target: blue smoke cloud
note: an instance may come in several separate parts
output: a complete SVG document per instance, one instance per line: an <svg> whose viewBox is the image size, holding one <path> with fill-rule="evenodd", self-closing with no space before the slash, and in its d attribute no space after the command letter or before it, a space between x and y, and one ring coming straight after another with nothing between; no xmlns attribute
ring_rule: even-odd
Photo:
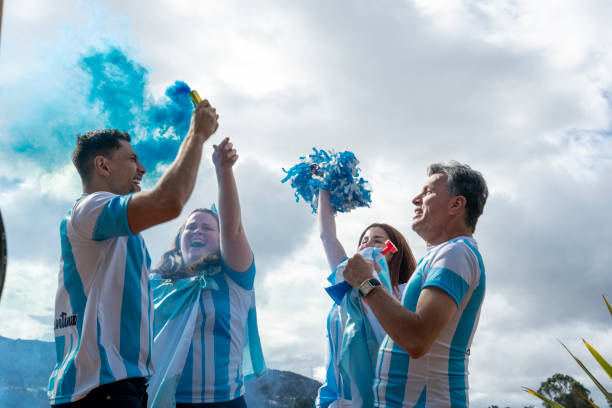
<svg viewBox="0 0 612 408"><path fill-rule="evenodd" d="M157 100L148 92L148 70L124 53L120 48L111 47L104 50L95 50L79 57L70 74L61 76L65 83L59 83L60 94L41 95L32 106L29 117L18 120L10 125L8 144L13 154L20 158L34 163L47 171L52 171L69 162L75 143L75 137L89 130L104 128L113 128L129 132L132 136L132 142L143 164L149 172L146 177L147 184L154 182L161 174L163 167L174 159L182 140L188 131L193 107L189 94L190 88L185 82L177 81L166 89L164 98Z"/></svg>
<svg viewBox="0 0 612 408"><path fill-rule="evenodd" d="M106 52L98 52L82 58L79 65L91 78L88 100L89 104L98 104L103 112L107 112L109 127L127 131L135 137L134 147L144 165L157 177L159 172L155 169L157 165L170 163L176 155L182 139L188 131L193 107L189 94L190 88L185 82L177 81L165 91L166 100L154 101L147 93L148 70L126 56L119 48L113 48Z"/></svg>

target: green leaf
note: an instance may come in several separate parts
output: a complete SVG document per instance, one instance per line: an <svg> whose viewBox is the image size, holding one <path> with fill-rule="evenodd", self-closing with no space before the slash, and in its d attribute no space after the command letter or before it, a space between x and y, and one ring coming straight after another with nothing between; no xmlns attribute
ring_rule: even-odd
<svg viewBox="0 0 612 408"><path fill-rule="evenodd" d="M526 392L539 398L550 406L554 408L565 408L565 407L553 401L546 398L537 392L529 388L525 387L522 388L526 391Z"/></svg>
<svg viewBox="0 0 612 408"><path fill-rule="evenodd" d="M607 398L612 400L612 394L609 393L599 382L590 372L586 367L562 342L560 342L561 344L568 352L574 359L578 364L586 373L591 379L599 389Z"/></svg>
<svg viewBox="0 0 612 408"><path fill-rule="evenodd" d="M573 393L574 392L579 395L582 399L588 403L593 407L595 408L599 408L597 405L581 392L577 389L573 389Z"/></svg>
<svg viewBox="0 0 612 408"><path fill-rule="evenodd" d="M593 348L590 344L585 341L587 340L582 339L586 346L593 356L602 367L607 374L612 378L612 366Z"/></svg>

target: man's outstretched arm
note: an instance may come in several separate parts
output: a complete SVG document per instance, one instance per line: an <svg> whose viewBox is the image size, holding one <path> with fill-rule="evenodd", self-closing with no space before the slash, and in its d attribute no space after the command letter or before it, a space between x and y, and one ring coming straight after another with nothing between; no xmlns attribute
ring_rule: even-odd
<svg viewBox="0 0 612 408"><path fill-rule="evenodd" d="M216 130L218 126L216 111L206 99L197 106L192 117L189 131L179 150L178 154L169 168L154 187L149 191L136 193L131 197L127 210L128 223L132 232L137 233L150 227L170 220L179 216L194 187L202 154L203 144Z"/></svg>

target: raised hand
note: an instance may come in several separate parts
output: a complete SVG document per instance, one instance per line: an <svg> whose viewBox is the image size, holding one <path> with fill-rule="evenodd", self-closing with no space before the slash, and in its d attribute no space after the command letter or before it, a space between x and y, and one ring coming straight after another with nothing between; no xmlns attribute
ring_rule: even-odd
<svg viewBox="0 0 612 408"><path fill-rule="evenodd" d="M203 137L205 142L212 134L214 134L218 127L218 122L219 116L216 112L216 109L205 99L197 106L191 119L190 127L196 135Z"/></svg>
<svg viewBox="0 0 612 408"><path fill-rule="evenodd" d="M232 167L236 162L238 158L237 151L233 147L233 145L227 137L218 145L213 145L214 150L212 158L217 172L221 171L225 171L232 168Z"/></svg>

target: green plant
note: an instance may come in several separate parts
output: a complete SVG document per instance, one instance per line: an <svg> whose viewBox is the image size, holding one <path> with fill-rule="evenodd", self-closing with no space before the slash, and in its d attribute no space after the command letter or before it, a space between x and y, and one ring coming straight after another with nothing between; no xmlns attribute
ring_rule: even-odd
<svg viewBox="0 0 612 408"><path fill-rule="evenodd" d="M577 363L586 373L604 395L609 402L612 401L612 394L604 388L602 384L597 380L581 361L571 352L567 346L561 342L561 344L568 352ZM612 367L586 340L582 339L585 345L591 354L609 376L612 380ZM539 398L553 408L566 408L560 404L547 398L536 391L526 387L523 387L526 392ZM577 392L581 397L593 407L598 408L585 394ZM606 296L602 296L610 314L612 315L612 308L605 297Z"/></svg>

